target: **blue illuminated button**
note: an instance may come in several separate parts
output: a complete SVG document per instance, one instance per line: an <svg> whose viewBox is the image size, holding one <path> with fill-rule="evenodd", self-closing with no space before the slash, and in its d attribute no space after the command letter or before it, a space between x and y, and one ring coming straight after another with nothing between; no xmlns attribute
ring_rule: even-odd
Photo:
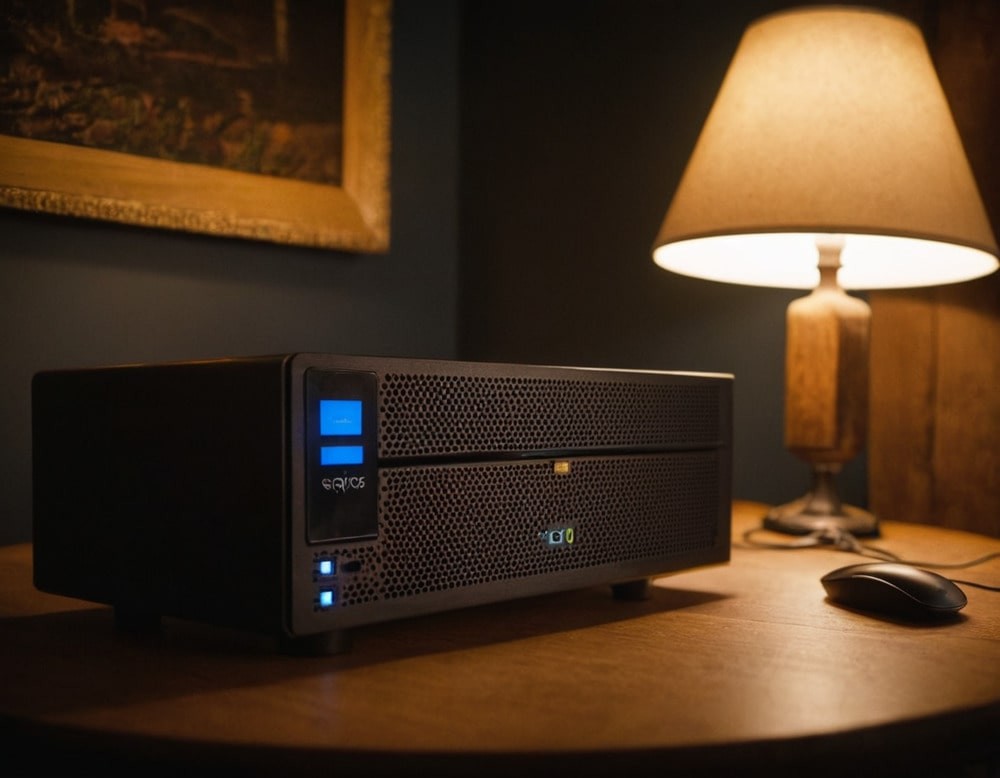
<svg viewBox="0 0 1000 778"><path fill-rule="evenodd" d="M330 559L321 559L318 563L318 574L325 576L329 576L334 574L334 562Z"/></svg>
<svg viewBox="0 0 1000 778"><path fill-rule="evenodd" d="M320 400L320 434L324 436L353 436L362 434L362 402L358 400Z"/></svg>
<svg viewBox="0 0 1000 778"><path fill-rule="evenodd" d="M333 606L335 601L333 590L321 590L319 593L319 606L323 608L328 608Z"/></svg>
<svg viewBox="0 0 1000 778"><path fill-rule="evenodd" d="M328 465L361 465L364 461L364 450L362 446L324 446L320 448L320 464L325 466Z"/></svg>

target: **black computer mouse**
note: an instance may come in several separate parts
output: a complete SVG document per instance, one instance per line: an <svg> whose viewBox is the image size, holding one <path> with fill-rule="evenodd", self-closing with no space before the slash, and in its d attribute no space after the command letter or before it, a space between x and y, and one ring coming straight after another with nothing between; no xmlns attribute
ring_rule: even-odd
<svg viewBox="0 0 1000 778"><path fill-rule="evenodd" d="M821 579L831 601L858 610L868 611L886 616L914 620L952 616L967 604L966 595L954 582L937 573L904 564L888 562L872 562L846 566L830 572Z"/></svg>

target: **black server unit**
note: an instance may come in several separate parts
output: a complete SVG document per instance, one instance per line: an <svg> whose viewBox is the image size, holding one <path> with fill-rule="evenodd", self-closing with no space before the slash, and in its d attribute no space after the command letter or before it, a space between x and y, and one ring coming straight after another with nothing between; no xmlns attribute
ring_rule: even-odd
<svg viewBox="0 0 1000 778"><path fill-rule="evenodd" d="M42 372L33 381L34 583L42 590L113 605L120 623L138 625L169 615L273 635L289 650L340 650L347 628L389 619L604 583L625 591L652 576L729 559L730 537L732 378L722 375L303 354Z"/></svg>

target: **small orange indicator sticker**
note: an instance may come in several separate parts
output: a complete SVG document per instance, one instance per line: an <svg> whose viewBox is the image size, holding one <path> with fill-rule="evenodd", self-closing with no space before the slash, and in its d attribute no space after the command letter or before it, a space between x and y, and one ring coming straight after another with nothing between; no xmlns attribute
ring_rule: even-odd
<svg viewBox="0 0 1000 778"><path fill-rule="evenodd" d="M562 460L553 462L553 472L558 475L566 475L571 473L571 463L568 461Z"/></svg>

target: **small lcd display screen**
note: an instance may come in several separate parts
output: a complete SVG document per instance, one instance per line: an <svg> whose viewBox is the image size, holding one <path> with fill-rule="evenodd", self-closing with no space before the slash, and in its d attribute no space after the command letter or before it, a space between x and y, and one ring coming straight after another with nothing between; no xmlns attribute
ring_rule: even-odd
<svg viewBox="0 0 1000 778"><path fill-rule="evenodd" d="M320 403L320 435L325 436L357 436L362 434L362 400L344 400L322 399Z"/></svg>
<svg viewBox="0 0 1000 778"><path fill-rule="evenodd" d="M364 463L364 447L359 445L357 446L322 446L320 449L320 464L323 466L338 465L360 465Z"/></svg>

